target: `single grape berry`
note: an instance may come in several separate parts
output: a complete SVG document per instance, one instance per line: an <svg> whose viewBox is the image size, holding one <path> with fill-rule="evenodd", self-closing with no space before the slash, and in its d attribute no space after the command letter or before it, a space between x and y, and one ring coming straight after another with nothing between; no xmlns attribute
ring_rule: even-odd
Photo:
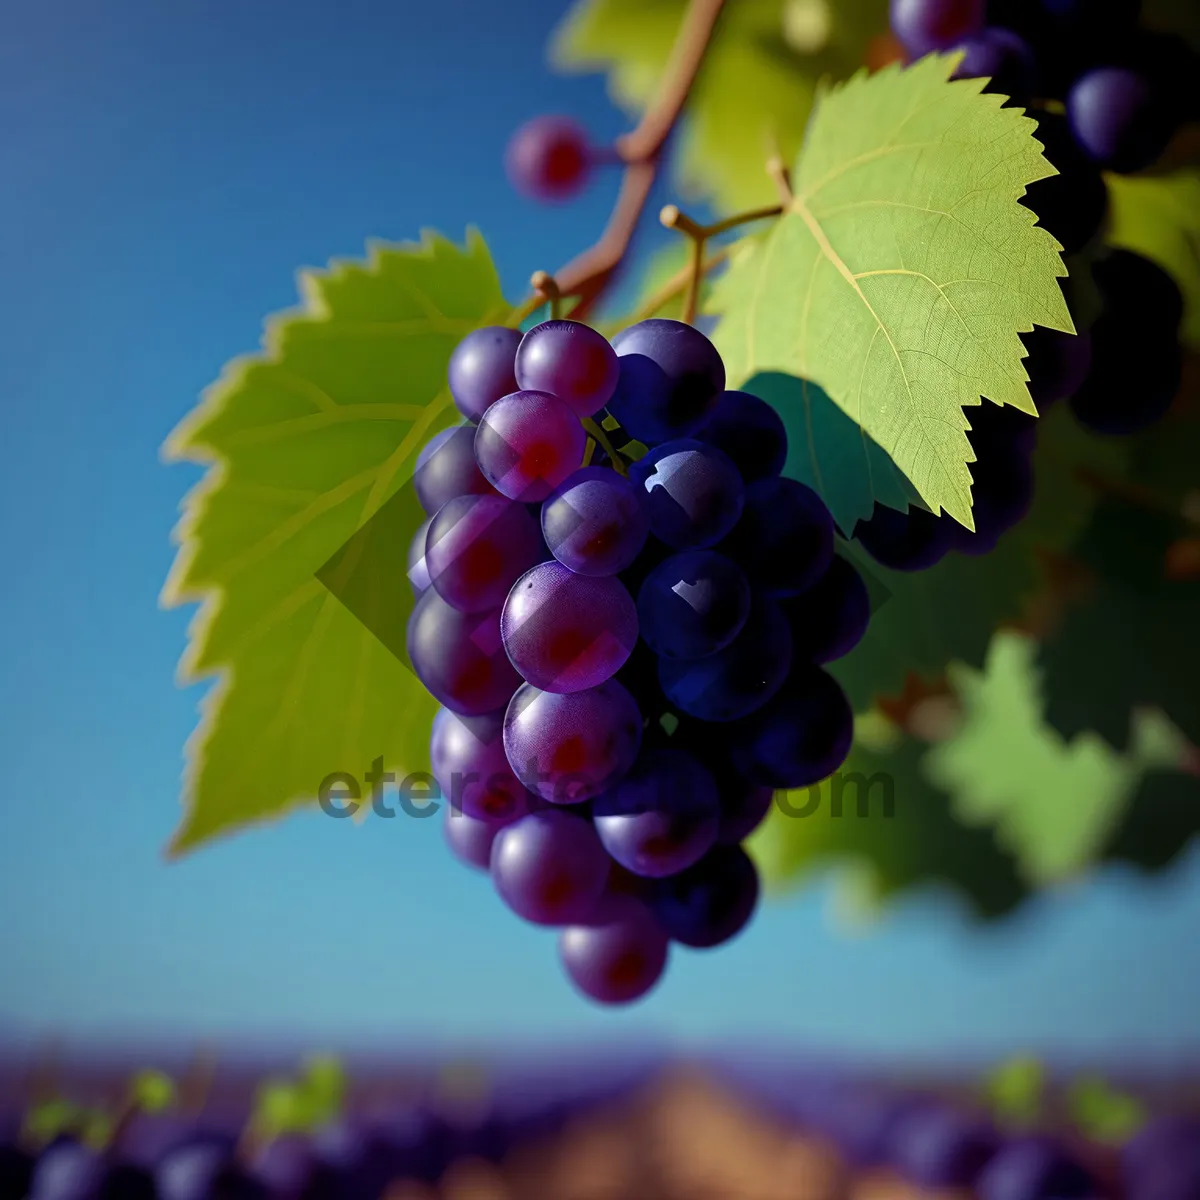
<svg viewBox="0 0 1200 1200"><path fill-rule="evenodd" d="M948 1106L931 1104L917 1110L901 1121L893 1136L892 1164L904 1178L919 1186L929 1188L971 1188L999 1147L999 1137L990 1126L976 1117Z"/></svg>
<svg viewBox="0 0 1200 1200"><path fill-rule="evenodd" d="M732 730L732 761L747 780L777 789L806 787L826 779L845 761L853 736L853 712L839 684L822 669L807 665L797 667L789 679L769 701Z"/></svg>
<svg viewBox="0 0 1200 1200"><path fill-rule="evenodd" d="M426 688L442 705L462 715L481 715L505 706L522 681L505 654L500 633L500 613L498 609L484 614L465 614L451 606L431 587L417 603L409 619L407 629L407 655L414 671Z"/></svg>
<svg viewBox="0 0 1200 1200"><path fill-rule="evenodd" d="M745 575L733 561L712 550L687 551L671 556L651 571L638 592L637 605L641 636L656 653L667 658L693 659L705 657L725 647L742 629L750 612L751 590Z"/></svg>
<svg viewBox="0 0 1200 1200"><path fill-rule="evenodd" d="M479 469L474 452L475 430L470 426L458 425L443 431L434 437L420 452L414 469L413 482L417 497L427 515L432 516L448 502L460 496L495 494L495 490Z"/></svg>
<svg viewBox="0 0 1200 1200"><path fill-rule="evenodd" d="M819 494L798 481L781 477L761 481L746 488L744 509L740 520L720 549L740 564L753 584L771 595L782 596L797 594L814 584L830 565L834 551L834 521Z"/></svg>
<svg viewBox="0 0 1200 1200"><path fill-rule="evenodd" d="M541 558L542 544L536 520L525 506L499 496L461 496L443 506L432 520L427 533L425 561L431 584L450 605L464 612L484 612L500 607L516 579Z"/></svg>
<svg viewBox="0 0 1200 1200"><path fill-rule="evenodd" d="M566 404L581 418L590 417L607 404L615 389L619 374L619 365L615 351L602 334L585 324L570 320L550 320L533 327L522 338L516 354L515 372L518 386L521 390L551 393Z"/></svg>
<svg viewBox="0 0 1200 1200"><path fill-rule="evenodd" d="M659 683L668 700L679 710L703 722L728 722L747 715L764 705L783 683L791 666L792 653L790 628L778 604L767 596L755 595L744 627L726 647L708 657L692 660L659 658Z"/></svg>
<svg viewBox="0 0 1200 1200"><path fill-rule="evenodd" d="M580 467L586 443L586 435L579 419L565 403L549 393L533 391L519 391L502 398L487 410L475 432L474 451L480 470L497 491L511 499L529 503L542 501Z"/></svg>
<svg viewBox="0 0 1200 1200"><path fill-rule="evenodd" d="M596 829L606 850L617 863L639 876L657 878L672 875L696 862L714 845L718 833L720 812L716 785L709 771L694 757L682 750L669 747L646 750L623 779L596 799L592 809Z"/></svg>
<svg viewBox="0 0 1200 1200"><path fill-rule="evenodd" d="M1074 335L1038 326L1032 332L1021 335L1027 352L1025 365L1029 378L1028 386L1031 396L1040 412L1056 403L1066 400L1078 390L1087 376L1092 360L1092 339L1089 331L1083 329Z"/></svg>
<svg viewBox="0 0 1200 1200"><path fill-rule="evenodd" d="M473 331L460 342L451 355L448 374L450 392L460 412L471 422L478 422L488 407L502 397L518 390L515 369L516 353L523 337L519 330L501 326L486 326Z"/></svg>
<svg viewBox="0 0 1200 1200"><path fill-rule="evenodd" d="M998 1149L974 1181L975 1194L982 1200L1085 1200L1097 1194L1097 1182L1085 1168L1051 1139L1041 1135L1030 1135L1014 1139Z"/></svg>
<svg viewBox="0 0 1200 1200"><path fill-rule="evenodd" d="M631 437L651 447L673 438L688 437L697 430L715 410L725 386L725 369L717 349L701 331L683 322L653 318L632 325L613 338L612 346L619 358L620 371L617 386L607 408Z"/></svg>
<svg viewBox="0 0 1200 1200"><path fill-rule="evenodd" d="M612 576L580 576L553 560L534 566L516 581L504 604L501 616L501 636L510 661L527 682L545 692L570 693L592 688L610 678L628 659L638 638L637 610L624 584Z"/></svg>
<svg viewBox="0 0 1200 1200"><path fill-rule="evenodd" d="M599 576L617 574L632 565L644 547L649 533L649 519L641 490L627 478L608 468L593 466L575 471L541 506L541 523L544 540L552 555L567 568L579 574Z"/></svg>
<svg viewBox="0 0 1200 1200"><path fill-rule="evenodd" d="M546 810L528 815L501 830L492 846L490 866L492 879L500 896L517 915L536 925L567 925L586 917L601 898L609 870L609 860L591 823L583 817L564 810Z"/></svg>
<svg viewBox="0 0 1200 1200"><path fill-rule="evenodd" d="M853 536L875 561L887 568L903 571L918 571L928 569L944 558L953 546L952 521L937 517L926 509L910 508L906 513L877 503L869 520L857 522Z"/></svg>
<svg viewBox="0 0 1200 1200"><path fill-rule="evenodd" d="M952 529L954 550L970 556L978 556L992 552L1001 536L1020 522L1029 511L1034 497L1034 473L1028 454L1007 452L990 455L973 464L972 514L976 530L971 531L954 521Z"/></svg>
<svg viewBox="0 0 1200 1200"><path fill-rule="evenodd" d="M646 995L662 977L667 963L669 947L668 938L646 907L630 897L615 897L601 903L601 914L584 925L570 926L559 935L559 955L569 979L583 995L604 1004L628 1004Z"/></svg>
<svg viewBox="0 0 1200 1200"><path fill-rule="evenodd" d="M634 762L641 746L643 719L632 696L622 685L611 679L585 691L567 694L546 692L524 683L514 694L505 714L504 739L506 754L515 774L529 790L554 804L573 804L595 797L624 776Z"/></svg>
<svg viewBox="0 0 1200 1200"><path fill-rule="evenodd" d="M843 657L859 643L867 631L870 617L870 601L867 587L858 571L845 558L835 554L825 572L814 586L795 596L783 598L780 602L791 629L794 661L821 665Z"/></svg>
<svg viewBox="0 0 1200 1200"><path fill-rule="evenodd" d="M1076 139L1088 155L1101 167L1123 173L1140 170L1151 165L1161 156L1174 130L1174 123L1151 77L1121 66L1103 66L1090 71L1077 81L1067 97L1067 115Z"/></svg>
<svg viewBox="0 0 1200 1200"><path fill-rule="evenodd" d="M586 132L581 126L568 118L556 116L543 116L531 120L518 128L510 139L506 153L506 167L510 181L519 192L541 201L556 201L566 199L578 193L586 183L593 163Z"/></svg>
<svg viewBox="0 0 1200 1200"><path fill-rule="evenodd" d="M430 742L431 770L445 804L453 812L488 821L512 820L532 810L534 799L513 772L504 749L503 734L503 710L477 716L461 716L443 707L434 718Z"/></svg>
<svg viewBox="0 0 1200 1200"><path fill-rule="evenodd" d="M788 450L786 429L782 419L773 407L757 397L743 391L725 391L721 396L712 414L695 433L696 440L718 447L731 459L746 484L779 475L786 461Z"/></svg>
<svg viewBox="0 0 1200 1200"><path fill-rule="evenodd" d="M696 440L682 439L660 445L630 467L630 477L642 490L651 530L660 540L677 549L700 548L714 545L732 529L742 514L744 491L742 480L733 462L718 448Z"/></svg>
<svg viewBox="0 0 1200 1200"><path fill-rule="evenodd" d="M890 18L892 31L914 59L932 52L948 49L980 30L984 22L985 10L984 0L890 0Z"/></svg>
<svg viewBox="0 0 1200 1200"><path fill-rule="evenodd" d="M768 815L774 798L774 789L749 781L722 755L717 763L713 763L713 754L707 760L717 785L720 815L717 839L719 844L735 845L740 843L754 831Z"/></svg>
<svg viewBox="0 0 1200 1200"><path fill-rule="evenodd" d="M1014 31L998 27L988 27L962 41L958 48L964 52L964 57L951 79L985 78L989 81L983 91L1002 95L1021 101L1034 94L1038 84L1036 59L1028 44Z"/></svg>
<svg viewBox="0 0 1200 1200"><path fill-rule="evenodd" d="M489 869L492 846L499 832L511 822L500 820L490 820L470 815L447 806L443 820L443 828L445 839L452 853L467 866L484 871Z"/></svg>
<svg viewBox="0 0 1200 1200"><path fill-rule="evenodd" d="M760 889L758 874L754 864L740 846L716 846L697 863L676 875L653 882L647 893L647 901L651 911L669 937L676 942L697 949L713 948L729 941L744 929L757 906Z"/></svg>

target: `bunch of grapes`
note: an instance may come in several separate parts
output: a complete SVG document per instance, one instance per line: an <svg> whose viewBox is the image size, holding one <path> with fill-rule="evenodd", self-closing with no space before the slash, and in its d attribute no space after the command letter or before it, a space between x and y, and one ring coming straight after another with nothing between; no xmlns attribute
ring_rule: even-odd
<svg viewBox="0 0 1200 1200"><path fill-rule="evenodd" d="M1200 65L1183 40L1138 27L1139 0L891 0L892 29L912 57L956 49L965 53L955 77L988 78L985 90L1001 94L1037 121L1036 135L1058 175L1031 184L1023 201L1069 255L1081 255L1072 266L1073 281L1090 274L1100 311L1090 327L1072 335L1039 328L1024 336L1030 392L1040 412L1063 401L1086 429L1107 436L1134 435L1159 421L1170 408L1181 381L1183 300L1177 285L1157 265L1131 251L1102 247L1109 201L1104 172L1137 172L1158 162L1179 125L1200 115ZM882 565L896 570L923 570L950 553L984 554L1027 513L1034 489L1030 460L1036 437L1036 419L985 402L970 413L976 532L917 507L904 514L880 505L854 532L861 545Z"/></svg>
<svg viewBox="0 0 1200 1200"><path fill-rule="evenodd" d="M816 492L783 476L787 436L777 412L754 395L726 390L724 365L708 337L687 323L654 319L630 326L611 342L580 321L550 320L525 333L489 326L467 336L452 355L448 382L465 422L437 436L421 454L414 482L427 516L408 556L418 600L408 625L408 657L425 686L441 703L430 740L433 774L448 798L446 834L458 857L489 872L509 908L533 924L561 927L560 954L568 975L584 994L606 1004L629 1002L648 992L664 971L670 942L706 949L731 939L746 925L759 899L756 869L740 844L767 815L775 789L815 785L842 764L851 742L852 710L824 665L849 651L865 633L870 608L863 580L835 550L834 520Z"/></svg>

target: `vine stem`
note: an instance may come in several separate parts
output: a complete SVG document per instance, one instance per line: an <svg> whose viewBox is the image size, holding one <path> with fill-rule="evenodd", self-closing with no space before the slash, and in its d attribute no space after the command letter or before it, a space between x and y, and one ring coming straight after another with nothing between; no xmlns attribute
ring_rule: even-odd
<svg viewBox="0 0 1200 1200"><path fill-rule="evenodd" d="M620 475L627 476L627 468L620 455L614 447L606 432L602 429L601 425L592 418L582 418L582 425L588 434L608 455L613 467Z"/></svg>
<svg viewBox="0 0 1200 1200"><path fill-rule="evenodd" d="M554 296L543 286L550 280L560 298L574 297L578 300L570 315L577 320L585 318L598 301L624 258L655 181L664 145L683 110L726 0L690 0L657 94L635 129L617 139L612 149L625 166L619 193L606 227L595 244L551 275L540 271L530 280L535 294L515 315L517 324Z"/></svg>

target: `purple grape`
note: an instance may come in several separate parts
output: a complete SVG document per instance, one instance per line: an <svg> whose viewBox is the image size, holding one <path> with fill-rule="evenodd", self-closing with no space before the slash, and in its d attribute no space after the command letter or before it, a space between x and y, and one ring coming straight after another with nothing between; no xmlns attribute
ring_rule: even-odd
<svg viewBox="0 0 1200 1200"><path fill-rule="evenodd" d="M930 1188L971 1188L999 1147L999 1139L991 1127L972 1115L946 1106L931 1104L917 1110L901 1120L892 1138L891 1163L905 1179L921 1187Z"/></svg>
<svg viewBox="0 0 1200 1200"><path fill-rule="evenodd" d="M719 823L719 804L716 784L708 770L688 753L672 748L646 750L623 779L595 800L592 816L602 844L615 861L638 876L656 878L674 874L698 861L715 844Z"/></svg>
<svg viewBox="0 0 1200 1200"><path fill-rule="evenodd" d="M1121 1156L1123 1171L1135 1197L1139 1196L1139 1185L1145 1180L1152 1178L1160 1164L1187 1157L1200 1155L1200 1118L1182 1114L1168 1114L1153 1118L1123 1147Z"/></svg>
<svg viewBox="0 0 1200 1200"><path fill-rule="evenodd" d="M695 433L696 440L718 447L731 459L746 484L780 475L789 452L785 423L776 410L758 397L742 391L724 391L713 413Z"/></svg>
<svg viewBox="0 0 1200 1200"><path fill-rule="evenodd" d="M1021 335L1027 351L1025 366L1030 378L1028 385L1031 396L1040 411L1069 398L1079 389L1088 374L1092 357L1092 342L1090 333L1084 330L1074 335L1038 326L1032 332Z"/></svg>
<svg viewBox="0 0 1200 1200"><path fill-rule="evenodd" d="M410 544L407 561L408 575L414 598L419 599L430 586L429 571L425 556L427 534L433 518L429 516L419 527Z"/></svg>
<svg viewBox="0 0 1200 1200"><path fill-rule="evenodd" d="M697 329L680 321L652 318L626 328L613 339L612 346L620 361L619 381L607 408L631 437L649 446L693 434L714 411L725 386L725 370L719 354L709 339Z"/></svg>
<svg viewBox="0 0 1200 1200"><path fill-rule="evenodd" d="M890 18L892 31L914 59L936 51L946 50L975 33L982 27L985 13L984 0L890 0Z"/></svg>
<svg viewBox="0 0 1200 1200"><path fill-rule="evenodd" d="M1038 216L1039 222L1060 244L1067 255L1077 254L1096 237L1104 221L1108 208L1108 190L1099 169L1081 149L1063 116L1042 111L1032 111L1028 114L1037 120L1036 138L1043 144L1045 156L1059 173L1029 184L1022 202Z"/></svg>
<svg viewBox="0 0 1200 1200"><path fill-rule="evenodd" d="M752 600L750 613L741 632L723 649L705 658L694 660L659 659L659 684L670 702L681 711L702 721L726 723L747 715L764 705L780 688L790 669L792 654L790 629L779 605L768 597L755 595Z"/></svg>
<svg viewBox="0 0 1200 1200"><path fill-rule="evenodd" d="M473 331L458 344L451 357L448 371L450 392L460 412L471 422L478 422L491 404L518 389L515 372L515 359L522 335L519 330L501 326L486 326Z"/></svg>
<svg viewBox="0 0 1200 1200"><path fill-rule="evenodd" d="M974 1181L978 1200L1085 1200L1097 1194L1097 1181L1072 1157L1047 1136L1031 1135L1012 1140L997 1151Z"/></svg>
<svg viewBox="0 0 1200 1200"><path fill-rule="evenodd" d="M432 520L427 535L425 559L432 585L449 604L463 612L485 612L501 606L514 582L541 557L542 545L537 522L525 506L495 495L459 497L443 506Z"/></svg>
<svg viewBox="0 0 1200 1200"><path fill-rule="evenodd" d="M528 815L501 830L492 847L491 875L499 895L517 915L536 925L568 925L589 915L601 897L609 870L609 860L592 825L585 818L564 810L548 810Z"/></svg>
<svg viewBox="0 0 1200 1200"><path fill-rule="evenodd" d="M250 1165L249 1172L252 1179L264 1188L269 1200L340 1200L342 1193L333 1172L322 1164L308 1139L295 1134L287 1134L273 1139L259 1149Z"/></svg>
<svg viewBox="0 0 1200 1200"><path fill-rule="evenodd" d="M1129 68L1118 66L1103 66L1090 71L1077 81L1067 97L1067 116L1077 141L1089 156L1101 167L1123 173L1137 171L1149 166L1161 156L1173 132L1173 124L1151 78Z"/></svg>
<svg viewBox="0 0 1200 1200"><path fill-rule="evenodd" d="M614 1005L630 1003L644 996L657 984L665 970L669 948L667 936L646 908L631 898L619 898L603 904L603 915L585 925L570 926L559 935L560 958L571 982L585 996L604 1004Z"/></svg>
<svg viewBox="0 0 1200 1200"><path fill-rule="evenodd" d="M716 846L700 861L679 874L654 882L648 894L649 908L671 940L696 949L713 948L729 941L744 929L757 907L760 888L757 869L743 849L735 846Z"/></svg>
<svg viewBox="0 0 1200 1200"><path fill-rule="evenodd" d="M613 576L580 576L554 560L536 565L517 580L505 602L501 617L501 635L510 661L525 680L542 691L559 693L578 692L597 686L612 676L627 660L639 636L636 606L623 584Z"/></svg>
<svg viewBox="0 0 1200 1200"><path fill-rule="evenodd" d="M263 1189L254 1183L236 1163L231 1153L223 1147L209 1143L201 1143L180 1148L163 1160L153 1176L159 1200L264 1200Z"/></svg>
<svg viewBox="0 0 1200 1200"><path fill-rule="evenodd" d="M818 494L794 479L776 478L757 482L746 489L744 510L741 519L720 549L738 562L756 587L774 595L789 595L801 592L815 583L828 568L834 553L834 524L831 514Z"/></svg>
<svg viewBox="0 0 1200 1200"><path fill-rule="evenodd" d="M607 404L616 387L619 371L616 353L601 333L580 322L569 320L550 320L534 327L523 336L516 358L516 376L519 389L549 393L566 403L579 418L590 417Z"/></svg>
<svg viewBox="0 0 1200 1200"><path fill-rule="evenodd" d="M434 718L430 749L432 773L450 810L487 821L511 820L530 811L534 800L512 771L504 749L503 732L503 710L476 716L461 716L443 707Z"/></svg>
<svg viewBox="0 0 1200 1200"><path fill-rule="evenodd" d="M743 572L733 561L712 550L684 551L665 560L649 574L638 592L637 609L641 636L656 653L667 658L694 659L704 657L726 647L742 629L750 612L751 590Z"/></svg>
<svg viewBox="0 0 1200 1200"><path fill-rule="evenodd" d="M515 773L533 793L552 803L569 804L591 799L621 778L630 769L640 750L643 722L636 703L628 691L614 680L608 680L597 687L567 695L541 691L526 683L517 690L505 714L504 739L506 754Z"/></svg>
<svg viewBox="0 0 1200 1200"><path fill-rule="evenodd" d="M586 435L579 419L565 402L548 393L535 391L519 391L502 398L486 411L475 433L474 452L481 471L500 493L511 499L529 503L542 501L580 467L586 444Z"/></svg>
<svg viewBox="0 0 1200 1200"><path fill-rule="evenodd" d="M967 38L957 47L965 52L963 59L951 78L955 79L986 78L990 81L983 91L995 93L1021 100L1033 94L1037 87L1036 60L1028 44L1014 31L999 27L988 27Z"/></svg>
<svg viewBox="0 0 1200 1200"><path fill-rule="evenodd" d="M716 774L720 809L720 820L716 842L726 845L738 845L759 827L769 814L774 798L774 788L757 784L744 778L737 772L727 769Z"/></svg>
<svg viewBox="0 0 1200 1200"><path fill-rule="evenodd" d="M747 779L776 789L808 787L829 777L846 759L853 737L853 713L843 691L833 678L818 667L799 666L783 687L767 704L740 723L734 730L733 762Z"/></svg>
<svg viewBox="0 0 1200 1200"><path fill-rule="evenodd" d="M465 865L484 871L489 869L492 846L499 832L511 822L502 820L491 820L475 817L448 807L443 823L444 837L451 851Z"/></svg>
<svg viewBox="0 0 1200 1200"><path fill-rule="evenodd" d="M743 483L733 463L723 451L699 441L684 439L665 443L631 466L630 477L643 492L651 530L660 540L677 549L713 546L735 526L743 510Z"/></svg>
<svg viewBox="0 0 1200 1200"><path fill-rule="evenodd" d="M798 595L785 598L780 602L791 629L794 662L808 662L820 665L834 661L846 655L861 641L867 630L870 618L870 600L866 585L857 570L845 558L835 554L825 572L814 585Z"/></svg>
<svg viewBox="0 0 1200 1200"><path fill-rule="evenodd" d="M521 681L505 654L501 638L499 610L482 614L464 614L453 608L432 587L418 601L409 619L407 630L407 653L413 669L429 692L443 705L462 715L473 716L488 713L505 706Z"/></svg>
<svg viewBox="0 0 1200 1200"><path fill-rule="evenodd" d="M973 532L955 522L953 526L953 546L959 553L975 556L991 553L1002 535L1021 521L1031 508L1034 492L1034 476L1028 454L998 453L972 464L973 486L973 515L976 528Z"/></svg>
<svg viewBox="0 0 1200 1200"><path fill-rule="evenodd" d="M928 569L944 558L954 545L953 520L935 516L927 510L913 507L904 513L876 502L871 519L856 524L854 537L875 561L890 569L904 571L918 571Z"/></svg>
<svg viewBox="0 0 1200 1200"><path fill-rule="evenodd" d="M475 429L468 425L458 425L443 431L434 437L421 451L414 469L413 482L417 497L427 515L432 516L449 501L464 495L494 495L495 490L481 472L475 458L474 444Z"/></svg>
<svg viewBox="0 0 1200 1200"><path fill-rule="evenodd" d="M105 1166L103 1158L95 1151L73 1140L66 1140L45 1150L35 1164L29 1190L29 1200L101 1200L105 1178Z"/></svg>
<svg viewBox="0 0 1200 1200"><path fill-rule="evenodd" d="M627 478L608 468L587 467L573 473L541 506L541 525L545 543L555 558L573 572L591 576L604 576L616 574L628 568L642 551L649 532L649 520L640 490Z"/></svg>
<svg viewBox="0 0 1200 1200"><path fill-rule="evenodd" d="M565 117L543 115L520 126L510 139L506 152L506 169L513 186L523 194L544 202L562 200L573 196L584 187L593 162L586 132L577 122Z"/></svg>

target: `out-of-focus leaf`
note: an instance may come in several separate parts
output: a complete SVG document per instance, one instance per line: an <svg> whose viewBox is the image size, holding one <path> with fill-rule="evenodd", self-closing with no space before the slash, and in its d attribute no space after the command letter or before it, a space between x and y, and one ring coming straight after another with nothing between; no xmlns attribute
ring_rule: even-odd
<svg viewBox="0 0 1200 1200"><path fill-rule="evenodd" d="M984 1091L990 1110L999 1124L1017 1128L1033 1126L1041 1119L1045 1099L1046 1069L1036 1056L1021 1054L1006 1060L993 1069L984 1079Z"/></svg>

